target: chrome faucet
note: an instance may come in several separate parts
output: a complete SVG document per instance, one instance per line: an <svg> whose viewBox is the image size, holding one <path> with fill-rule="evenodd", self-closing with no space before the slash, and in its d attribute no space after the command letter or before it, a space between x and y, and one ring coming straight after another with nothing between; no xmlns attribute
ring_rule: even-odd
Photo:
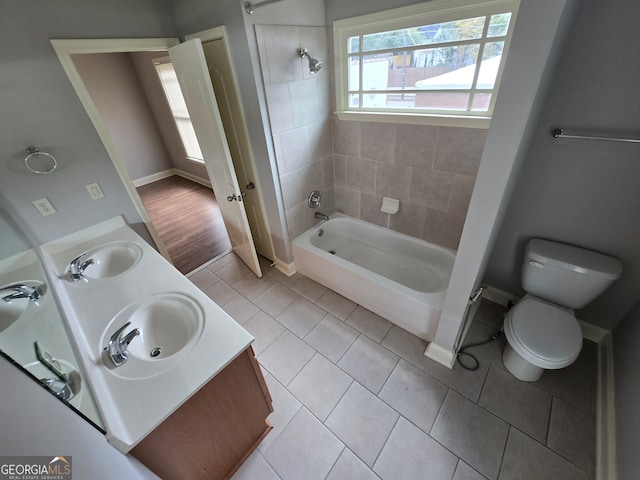
<svg viewBox="0 0 640 480"><path fill-rule="evenodd" d="M70 277L73 281L77 281L83 279L84 277L83 273L88 266L94 264L94 260L90 258L81 264L81 260L86 254L85 252L77 257L72 260L69 265L68 270Z"/></svg>
<svg viewBox="0 0 640 480"><path fill-rule="evenodd" d="M44 287L34 286L29 286L25 284L13 284L0 288L0 292L5 291L11 291L12 293L1 298L3 301L8 303L15 299L26 298L33 302L35 302L40 299L44 295L45 291Z"/></svg>
<svg viewBox="0 0 640 480"><path fill-rule="evenodd" d="M118 329L110 338L107 345L104 350L116 368L126 362L128 358L127 351L128 346L133 339L141 333L139 329L135 328L125 335L122 335L125 329L129 326L131 322L128 322Z"/></svg>
<svg viewBox="0 0 640 480"><path fill-rule="evenodd" d="M315 212L314 216L316 217L314 218L325 220L329 220L329 216L320 212Z"/></svg>

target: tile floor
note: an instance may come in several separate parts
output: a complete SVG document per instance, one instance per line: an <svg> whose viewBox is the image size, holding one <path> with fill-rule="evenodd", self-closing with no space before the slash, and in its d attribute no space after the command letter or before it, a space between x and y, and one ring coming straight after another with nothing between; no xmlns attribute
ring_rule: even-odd
<svg viewBox="0 0 640 480"><path fill-rule="evenodd" d="M191 280L256 337L254 348L273 399L274 412L270 417L273 429L232 479L237 480L363 480L367 479L494 480L593 479L595 466L595 419L596 345L587 343L579 360L567 369L546 372L540 381L532 384L518 381L505 370L500 358L503 339L474 349L480 364L477 371L466 371L457 365L452 371L424 357L425 343L376 315L300 274L288 278L263 261L263 279L258 279L231 253L190 276ZM484 300L474 321L467 343L486 339L501 325L503 307Z"/></svg>

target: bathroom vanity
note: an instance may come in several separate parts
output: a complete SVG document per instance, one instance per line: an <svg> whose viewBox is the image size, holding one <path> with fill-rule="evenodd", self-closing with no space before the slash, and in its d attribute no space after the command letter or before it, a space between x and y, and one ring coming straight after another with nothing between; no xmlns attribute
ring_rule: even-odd
<svg viewBox="0 0 640 480"><path fill-rule="evenodd" d="M251 347L253 337L126 225L120 216L42 246L43 261L49 270L53 288L65 313L69 333L104 424L108 441L122 452L132 454L161 478L218 479L230 477L271 428L266 418L272 410L270 396Z"/></svg>

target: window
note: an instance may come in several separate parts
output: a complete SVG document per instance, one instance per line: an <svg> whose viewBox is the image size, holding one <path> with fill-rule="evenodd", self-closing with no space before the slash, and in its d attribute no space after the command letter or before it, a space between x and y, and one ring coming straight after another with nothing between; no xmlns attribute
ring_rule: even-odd
<svg viewBox="0 0 640 480"><path fill-rule="evenodd" d="M467 126L488 127L517 12L518 0L499 0L482 3L471 3L467 0L436 0L376 14L333 22L336 58L336 89L339 118L357 118L362 120L395 121Z"/></svg>
<svg viewBox="0 0 640 480"><path fill-rule="evenodd" d="M169 57L154 60L154 64L165 93L179 133L184 146L187 158L195 162L204 163L203 158L187 108L177 78L175 71Z"/></svg>

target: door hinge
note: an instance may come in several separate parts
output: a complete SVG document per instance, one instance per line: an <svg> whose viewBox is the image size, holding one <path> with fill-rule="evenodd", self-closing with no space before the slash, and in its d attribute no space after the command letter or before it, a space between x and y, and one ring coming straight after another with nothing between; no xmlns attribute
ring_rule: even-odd
<svg viewBox="0 0 640 480"><path fill-rule="evenodd" d="M484 291L485 287L481 286L473 292L469 299L469 304L473 304L477 302L481 297Z"/></svg>

